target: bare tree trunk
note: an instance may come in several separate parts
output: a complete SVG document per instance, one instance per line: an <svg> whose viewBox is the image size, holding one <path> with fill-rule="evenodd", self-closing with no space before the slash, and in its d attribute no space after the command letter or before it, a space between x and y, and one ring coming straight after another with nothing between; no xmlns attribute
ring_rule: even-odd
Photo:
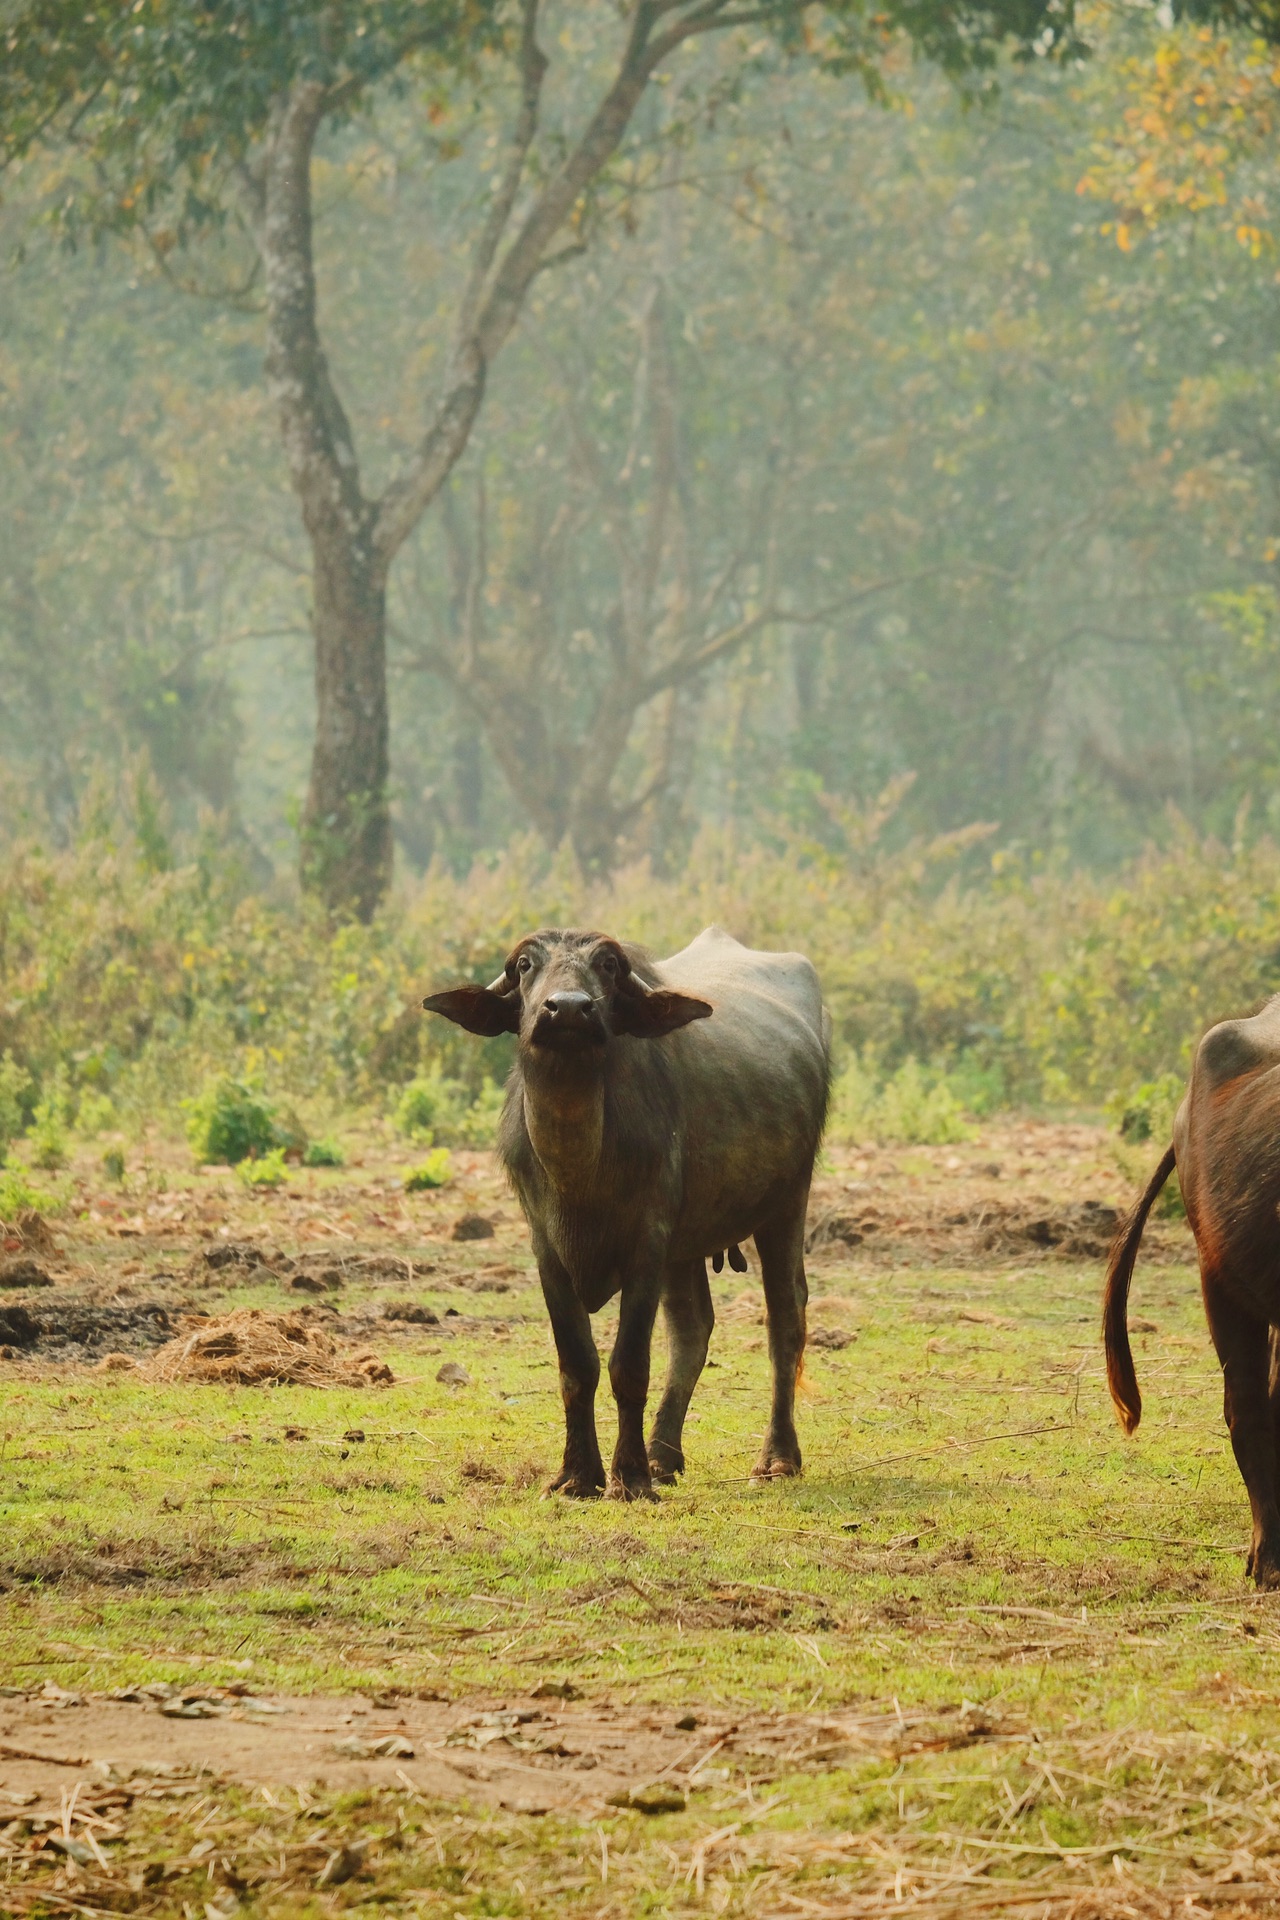
<svg viewBox="0 0 1280 1920"><path fill-rule="evenodd" d="M387 791L389 760L384 570L365 542L318 538L313 532L316 729L303 829L303 881L333 908L349 907L365 922L371 917L390 882L393 850Z"/></svg>
<svg viewBox="0 0 1280 1920"><path fill-rule="evenodd" d="M445 380L415 451L375 502L363 494L353 433L329 371L318 326L312 238L311 165L316 135L327 114L359 94L361 84L298 79L277 99L261 153L241 168L266 284L268 385L279 411L286 455L312 549L317 729L303 829L302 874L331 910L371 917L391 880L392 840L387 789L386 583L394 556L437 496L462 453L481 405L488 370L511 334L533 279L552 259L547 250L618 145L655 70L683 41L732 18L731 0L704 0L687 15L672 20L672 0L639 0L631 15L617 69L586 126L516 218L548 63L537 43L539 0L522 0L518 56L520 100L507 157L474 251Z"/></svg>

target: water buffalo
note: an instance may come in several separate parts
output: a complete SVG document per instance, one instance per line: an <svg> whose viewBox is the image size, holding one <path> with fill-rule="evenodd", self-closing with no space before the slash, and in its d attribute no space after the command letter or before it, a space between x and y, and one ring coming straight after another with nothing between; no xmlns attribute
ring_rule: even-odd
<svg viewBox="0 0 1280 1920"><path fill-rule="evenodd" d="M1198 1048L1187 1092L1174 1120L1173 1139L1133 1211L1118 1230L1106 1275L1104 1333L1109 1388L1123 1428L1132 1434L1140 1420L1141 1402L1128 1336L1127 1297L1142 1233L1153 1202L1176 1165L1189 1221L1196 1239L1209 1328L1224 1374L1224 1414L1237 1464L1249 1496L1254 1527L1247 1570L1262 1589L1280 1587L1280 1507L1276 1504L1280 1445L1280 1071L1280 996L1276 996L1254 1017L1220 1023L1205 1034Z"/></svg>
<svg viewBox="0 0 1280 1920"><path fill-rule="evenodd" d="M771 1422L754 1472L760 1477L797 1474L802 1461L793 1418L795 1384L805 1342L804 1224L812 1168L825 1117L829 1077L829 1024L815 971L803 956L751 951L716 927L671 958L654 962L643 950L594 931L543 929L520 940L491 986L465 985L430 996L423 1005L479 1035L517 1034L518 1050L499 1131L499 1151L529 1224L558 1355L566 1424L565 1460L551 1487L574 1497L594 1497L607 1487L593 1416L599 1364L589 1316L620 1292L619 1324L608 1373L618 1409L618 1437L607 1489L612 1498L652 1497L652 1479L670 1482L683 1470L682 1426L715 1321L704 1261L753 1235L761 1261L773 1378ZM646 1449L643 1430L652 1330L661 1302L670 1342L667 1381Z"/></svg>

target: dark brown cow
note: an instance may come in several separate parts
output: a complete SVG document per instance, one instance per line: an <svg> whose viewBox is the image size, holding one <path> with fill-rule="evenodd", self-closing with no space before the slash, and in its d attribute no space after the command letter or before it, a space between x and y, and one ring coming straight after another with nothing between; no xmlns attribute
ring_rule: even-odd
<svg viewBox="0 0 1280 1920"><path fill-rule="evenodd" d="M1280 999L1277 995L1255 1017L1217 1024L1200 1041L1186 1095L1175 1117L1173 1139L1129 1219L1119 1229L1108 1267L1104 1307L1104 1333L1109 1388L1122 1425L1131 1434L1140 1420L1141 1402L1128 1336L1127 1297L1143 1229L1153 1202L1175 1165L1197 1245L1208 1325L1224 1374L1224 1416L1252 1510L1253 1534L1247 1569L1260 1588L1280 1587L1280 1508L1277 1503L1280 1462L1280 1098Z"/></svg>
<svg viewBox="0 0 1280 1920"><path fill-rule="evenodd" d="M799 1473L802 1461L793 1418L795 1384L805 1341L804 1225L809 1185L827 1102L829 1025L813 967L800 955L753 952L715 927L661 963L598 932L544 929L521 940L490 987L464 986L430 996L423 1004L477 1034L516 1033L519 1047L499 1132L499 1151L528 1220L559 1359L566 1423L565 1461L552 1487L577 1498L595 1496L607 1486L593 1418L599 1363L589 1316L620 1292L619 1326L608 1370L618 1410L618 1438L607 1489L616 1498L652 1497L652 1478L671 1482L683 1468L682 1426L714 1323L705 1259L732 1250L753 1235L760 1256L773 1374L773 1416L755 1472L763 1477ZM665 1387L646 1448L643 1429L653 1323L663 1305L671 1355Z"/></svg>

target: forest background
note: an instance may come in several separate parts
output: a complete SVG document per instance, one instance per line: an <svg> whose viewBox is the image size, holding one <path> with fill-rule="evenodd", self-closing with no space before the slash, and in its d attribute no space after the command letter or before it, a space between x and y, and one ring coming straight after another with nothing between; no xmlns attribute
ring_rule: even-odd
<svg viewBox="0 0 1280 1920"><path fill-rule="evenodd" d="M1274 205L1280 76L1264 38L1131 7L1088 15L1089 58L1011 58L955 84L890 33L864 79L746 27L693 49L678 86L652 89L546 271L536 274L460 459L400 550L387 590L395 882L349 911L307 885L301 802L315 730L312 572L264 369L264 291L233 218L190 238L156 218L88 224L75 217L87 162L72 139L25 142L0 177L0 824L0 1131L90 1129L171 1116L222 1075L318 1126L351 1102L418 1114L420 1135L479 1142L491 1125L503 1045L460 1047L415 1011L427 986L497 971L510 940L536 922L588 920L669 951L713 918L749 941L810 951L837 1017L845 1129L943 1137L996 1106L1085 1104L1164 1119L1200 1029L1280 986L1280 422ZM312 166L318 300L333 379L374 480L411 455L477 212L496 187L512 91L408 72L318 134ZM565 126L594 83L607 8L543 14Z"/></svg>

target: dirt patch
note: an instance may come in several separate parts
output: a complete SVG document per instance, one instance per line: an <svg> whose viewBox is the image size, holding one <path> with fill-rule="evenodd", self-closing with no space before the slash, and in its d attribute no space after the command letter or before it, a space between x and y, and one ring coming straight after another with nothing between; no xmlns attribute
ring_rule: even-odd
<svg viewBox="0 0 1280 1920"><path fill-rule="evenodd" d="M0 1342L13 1350L62 1363L93 1364L107 1352L146 1353L170 1339L174 1331L172 1308L154 1300L132 1304L101 1304L61 1294L54 1299L0 1304Z"/></svg>
<svg viewBox="0 0 1280 1920"><path fill-rule="evenodd" d="M683 1798L710 1757L758 1778L836 1766L872 1752L893 1755L968 1745L995 1732L994 1722L973 1709L904 1714L880 1707L833 1715L654 1712L558 1698L554 1683L525 1698L452 1702L407 1697L255 1698L247 1688L175 1687L157 1683L109 1700L52 1687L0 1702L0 1789L10 1798L34 1794L25 1811L29 1820L61 1807L74 1784L155 1798L201 1778L258 1786L316 1786L342 1791L406 1782L421 1793L528 1811L600 1807L659 1778Z"/></svg>
<svg viewBox="0 0 1280 1920"><path fill-rule="evenodd" d="M1045 1255L1104 1260L1122 1214L1114 1203L1093 1199L1055 1204L1036 1194L1025 1200L983 1196L964 1206L949 1205L928 1194L879 1194L853 1205L815 1190L806 1230L806 1252L818 1258L846 1257L853 1251L873 1261L911 1259L914 1263L981 1266ZM1151 1260L1186 1260L1192 1251L1189 1233L1178 1223L1150 1222L1143 1240L1143 1258Z"/></svg>
<svg viewBox="0 0 1280 1920"><path fill-rule="evenodd" d="M258 1309L241 1309L224 1316L198 1319L186 1315L182 1331L157 1352L145 1368L148 1378L164 1382L195 1382L252 1385L277 1384L354 1387L393 1383L392 1370L371 1350L341 1347L312 1316L303 1312L277 1316Z"/></svg>

